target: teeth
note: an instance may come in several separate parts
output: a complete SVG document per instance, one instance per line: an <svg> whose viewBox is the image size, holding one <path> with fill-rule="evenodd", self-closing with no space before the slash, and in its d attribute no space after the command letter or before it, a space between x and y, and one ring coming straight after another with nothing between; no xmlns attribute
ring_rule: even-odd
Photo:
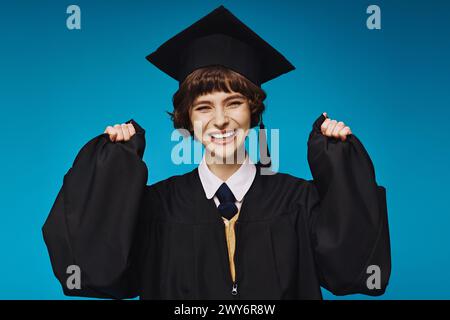
<svg viewBox="0 0 450 320"><path fill-rule="evenodd" d="M234 135L234 131L230 131L228 132L227 132L223 134L218 133L212 134L210 135L213 137L217 139L221 139L230 137L230 136Z"/></svg>

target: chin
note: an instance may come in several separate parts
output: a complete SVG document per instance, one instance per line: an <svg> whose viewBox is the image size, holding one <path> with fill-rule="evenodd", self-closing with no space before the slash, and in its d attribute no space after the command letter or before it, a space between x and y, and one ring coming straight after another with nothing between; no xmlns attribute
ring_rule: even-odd
<svg viewBox="0 0 450 320"><path fill-rule="evenodd" d="M245 158L245 150L242 142L238 144L236 142L224 145L217 145L210 141L206 148L213 158L215 158L218 162L223 163L231 164L238 163L242 163ZM237 158L240 155L242 155L242 159ZM242 152L238 152L239 149Z"/></svg>

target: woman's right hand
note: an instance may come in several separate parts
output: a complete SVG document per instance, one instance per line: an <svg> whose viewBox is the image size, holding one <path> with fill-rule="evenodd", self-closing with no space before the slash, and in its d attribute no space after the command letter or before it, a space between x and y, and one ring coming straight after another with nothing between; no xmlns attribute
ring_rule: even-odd
<svg viewBox="0 0 450 320"><path fill-rule="evenodd" d="M136 131L134 127L131 123L125 124L117 124L113 126L107 126L104 132L105 133L109 135L109 139L113 142L125 141L129 141L136 133Z"/></svg>

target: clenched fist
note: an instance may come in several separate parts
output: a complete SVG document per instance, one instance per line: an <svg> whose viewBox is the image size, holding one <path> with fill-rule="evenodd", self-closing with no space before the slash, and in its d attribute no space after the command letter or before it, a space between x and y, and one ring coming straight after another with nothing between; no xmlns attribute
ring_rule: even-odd
<svg viewBox="0 0 450 320"><path fill-rule="evenodd" d="M345 141L347 137L347 136L352 134L350 127L346 126L344 122L340 121L332 120L331 119L327 117L327 113L325 111L323 114L326 118L322 124L321 127L321 131L323 135L330 137L339 138L343 141Z"/></svg>
<svg viewBox="0 0 450 320"><path fill-rule="evenodd" d="M129 141L134 134L135 136L136 132L134 126L130 123L126 124L117 124L113 126L107 126L104 132L104 133L108 134L111 141L114 142L125 141Z"/></svg>

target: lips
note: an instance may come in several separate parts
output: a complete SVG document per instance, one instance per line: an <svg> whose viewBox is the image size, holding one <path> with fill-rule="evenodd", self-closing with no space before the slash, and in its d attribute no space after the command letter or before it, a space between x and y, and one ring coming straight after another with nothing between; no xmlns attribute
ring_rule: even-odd
<svg viewBox="0 0 450 320"><path fill-rule="evenodd" d="M214 143L222 145L226 144L234 140L234 139L236 135L236 130L227 130L229 131L212 132L208 134L211 138L211 141Z"/></svg>

